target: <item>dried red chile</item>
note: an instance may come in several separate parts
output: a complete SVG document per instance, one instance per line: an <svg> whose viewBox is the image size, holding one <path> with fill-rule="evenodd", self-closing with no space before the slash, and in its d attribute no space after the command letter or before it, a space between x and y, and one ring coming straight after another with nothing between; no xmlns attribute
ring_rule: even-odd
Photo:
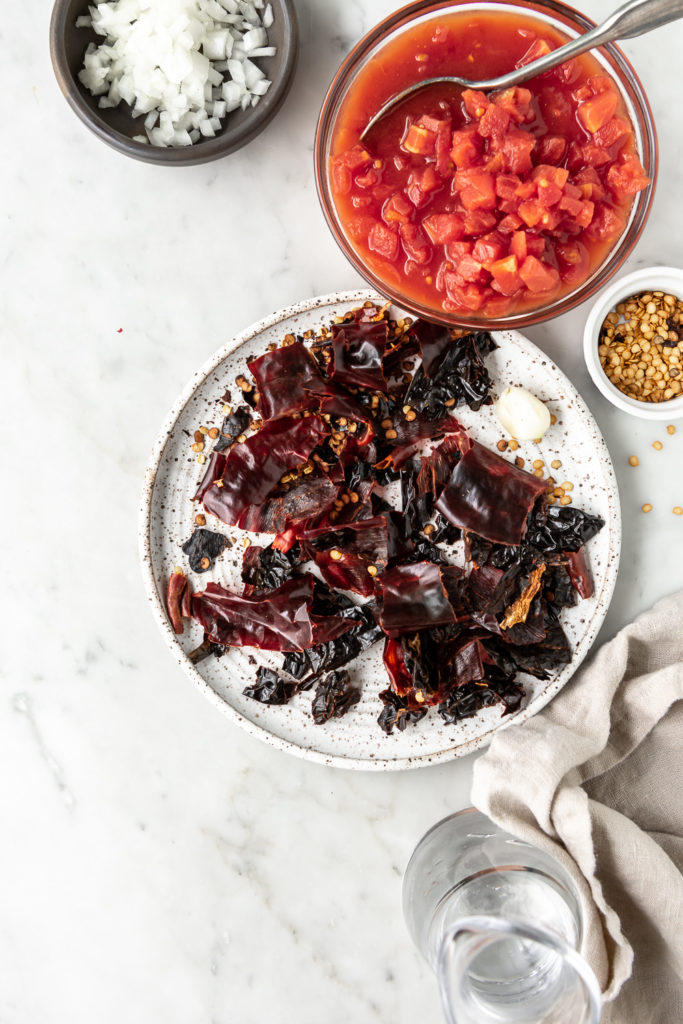
<svg viewBox="0 0 683 1024"><path fill-rule="evenodd" d="M229 541L224 535L205 529L196 529L191 536L182 546L182 550L188 557L190 568L196 572L204 572L212 568L215 559L220 556Z"/></svg>
<svg viewBox="0 0 683 1024"><path fill-rule="evenodd" d="M314 722L319 725L327 722L332 718L340 718L361 700L361 692L359 688L353 686L348 672L344 670L330 672L318 683L312 705L312 711Z"/></svg>

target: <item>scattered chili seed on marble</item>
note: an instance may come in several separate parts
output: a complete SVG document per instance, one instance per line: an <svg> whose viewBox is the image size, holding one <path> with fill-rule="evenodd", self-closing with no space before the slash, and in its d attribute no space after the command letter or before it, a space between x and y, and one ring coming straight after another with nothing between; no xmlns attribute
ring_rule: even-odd
<svg viewBox="0 0 683 1024"><path fill-rule="evenodd" d="M628 461L630 466L635 467L639 466L639 460L637 456L633 455L629 457Z"/></svg>
<svg viewBox="0 0 683 1024"><path fill-rule="evenodd" d="M642 507L642 512L647 513L648 513L652 510L653 506L649 503L645 503Z"/></svg>
<svg viewBox="0 0 683 1024"><path fill-rule="evenodd" d="M675 506L673 509L673 514L677 515L678 516L683 515L683 509L679 506Z"/></svg>
<svg viewBox="0 0 683 1024"><path fill-rule="evenodd" d="M676 429L674 425L667 425L667 430L668 434L672 435L676 433Z"/></svg>
<svg viewBox="0 0 683 1024"><path fill-rule="evenodd" d="M652 445L653 448L657 450L662 450L663 446L662 442L658 441L654 441Z"/></svg>

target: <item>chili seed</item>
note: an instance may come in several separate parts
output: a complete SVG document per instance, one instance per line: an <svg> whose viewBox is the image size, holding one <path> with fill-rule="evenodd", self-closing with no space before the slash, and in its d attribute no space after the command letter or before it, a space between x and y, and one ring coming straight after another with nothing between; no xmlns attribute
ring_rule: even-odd
<svg viewBox="0 0 683 1024"><path fill-rule="evenodd" d="M674 514L678 516L683 515L683 509L679 506L675 506L672 510Z"/></svg>
<svg viewBox="0 0 683 1024"><path fill-rule="evenodd" d="M519 469L523 468L525 463L523 458L519 456L515 458L515 464Z"/></svg>
<svg viewBox="0 0 683 1024"><path fill-rule="evenodd" d="M396 430L392 429L388 429L385 433L386 440L393 440L397 438L397 434Z"/></svg>
<svg viewBox="0 0 683 1024"><path fill-rule="evenodd" d="M497 447L500 452L504 451L507 449L508 445L507 441L503 439L502 439L497 442Z"/></svg>
<svg viewBox="0 0 683 1024"><path fill-rule="evenodd" d="M667 432L671 435L675 434L676 430L675 426L673 425L668 425L666 429L667 429Z"/></svg>
<svg viewBox="0 0 683 1024"><path fill-rule="evenodd" d="M367 571L371 576L375 577L378 573L378 568L374 565L370 565L367 567Z"/></svg>
<svg viewBox="0 0 683 1024"><path fill-rule="evenodd" d="M662 442L658 441L654 441L652 445L653 448L657 450L662 450L663 446Z"/></svg>
<svg viewBox="0 0 683 1024"><path fill-rule="evenodd" d="M570 504L572 501L572 497L569 495L564 495L560 500L560 504L564 506Z"/></svg>
<svg viewBox="0 0 683 1024"><path fill-rule="evenodd" d="M200 513L195 516L195 521L196 525L202 527L206 525L206 516Z"/></svg>
<svg viewBox="0 0 683 1024"><path fill-rule="evenodd" d="M633 455L629 457L628 461L630 466L635 467L639 466L639 460L637 456Z"/></svg>
<svg viewBox="0 0 683 1024"><path fill-rule="evenodd" d="M645 503L642 507L642 512L644 513L648 513L652 510L653 506L649 503Z"/></svg>
<svg viewBox="0 0 683 1024"><path fill-rule="evenodd" d="M519 448L519 445L517 440L513 438L508 442L510 450L515 451Z"/></svg>
<svg viewBox="0 0 683 1024"><path fill-rule="evenodd" d="M342 552L337 549L333 548L330 552L330 556L333 560L337 561L342 558Z"/></svg>
<svg viewBox="0 0 683 1024"><path fill-rule="evenodd" d="M215 427L213 427L208 431L208 435L211 439L215 439L218 437L219 433L219 429Z"/></svg>
<svg viewBox="0 0 683 1024"><path fill-rule="evenodd" d="M543 460L539 459L533 461L532 465L534 469L540 469L544 466Z"/></svg>

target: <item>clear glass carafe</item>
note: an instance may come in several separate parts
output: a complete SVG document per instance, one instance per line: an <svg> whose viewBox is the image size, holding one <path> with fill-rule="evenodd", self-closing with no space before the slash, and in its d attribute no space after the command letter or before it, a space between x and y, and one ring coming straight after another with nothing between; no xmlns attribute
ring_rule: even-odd
<svg viewBox="0 0 683 1024"><path fill-rule="evenodd" d="M403 881L403 910L413 941L437 975L447 1024L505 1024L519 1021L528 1024L598 1024L601 1008L600 989L593 973L579 953L582 927L580 906L572 879L558 861L542 851L501 830L475 808L466 809L439 822L421 839L410 860Z"/></svg>

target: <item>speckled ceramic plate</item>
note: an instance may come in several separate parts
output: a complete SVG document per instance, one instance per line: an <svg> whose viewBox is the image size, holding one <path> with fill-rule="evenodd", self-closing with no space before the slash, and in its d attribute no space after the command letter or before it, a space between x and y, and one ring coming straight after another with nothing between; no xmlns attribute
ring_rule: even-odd
<svg viewBox="0 0 683 1024"><path fill-rule="evenodd" d="M176 402L156 442L146 474L141 507L140 544L144 578L152 609L175 659L212 702L235 723L278 748L326 764L359 769L396 770L446 761L486 745L498 728L530 718L562 688L585 657L604 618L614 588L619 560L621 530L617 486L609 455L595 421L573 386L550 359L517 331L496 333L499 348L488 361L497 392L509 384L526 386L548 404L558 420L540 444L525 443L518 452L527 463L541 457L547 466L558 457L563 464L555 479L573 481L575 502L581 507L604 518L607 525L588 547L596 588L595 596L564 612L562 620L574 650L572 662L546 682L522 676L528 695L519 713L503 719L495 707L452 726L446 726L434 710L416 726L386 737L375 721L381 708L377 695L387 684L378 643L353 663L353 673L362 684L363 700L343 718L316 727L310 714L311 692L299 694L285 707L266 707L241 694L259 663L277 665L281 657L253 650L230 650L220 659L208 658L195 667L186 655L202 641L202 629L193 622L179 638L173 633L163 608L167 578L177 564L186 568L194 590L203 589L208 578L229 586L239 586L244 533L213 521L208 525L227 534L233 542L207 574L192 575L180 547L193 531L197 508L190 500L204 471L191 447L194 431L200 426L221 425L223 395L234 388L235 376L245 370L246 362L286 335L316 328L376 295L369 291L353 291L310 299L261 320L220 349L192 378ZM474 437L492 448L502 433L491 407L476 413L460 408L458 416Z"/></svg>

